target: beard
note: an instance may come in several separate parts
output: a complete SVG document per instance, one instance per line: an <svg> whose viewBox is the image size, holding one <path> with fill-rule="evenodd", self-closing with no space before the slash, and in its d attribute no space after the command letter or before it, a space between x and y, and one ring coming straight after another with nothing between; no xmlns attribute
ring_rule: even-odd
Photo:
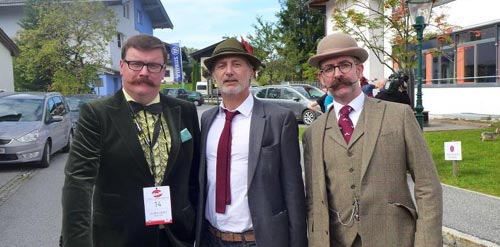
<svg viewBox="0 0 500 247"><path fill-rule="evenodd" d="M143 84L147 85L151 87L155 87L156 86L154 82L148 78L137 78L139 79L135 79L130 82L130 84L134 85L138 85Z"/></svg>
<svg viewBox="0 0 500 247"><path fill-rule="evenodd" d="M331 83L333 84L329 87L327 88L334 90L334 91L338 89L339 87L343 85L343 86L350 87L357 83L357 81L351 81L345 78L337 78Z"/></svg>

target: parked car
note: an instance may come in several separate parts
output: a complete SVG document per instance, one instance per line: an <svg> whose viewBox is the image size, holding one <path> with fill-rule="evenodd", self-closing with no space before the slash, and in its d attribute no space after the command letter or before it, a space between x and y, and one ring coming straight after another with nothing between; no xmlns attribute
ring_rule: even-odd
<svg viewBox="0 0 500 247"><path fill-rule="evenodd" d="M64 98L60 93L52 92L25 92L21 93L13 93L0 98L0 164L32 162L36 162L42 167L48 167L50 163L50 155L59 151L68 152L72 141L73 134L71 126L71 120L67 103Z"/></svg>
<svg viewBox="0 0 500 247"><path fill-rule="evenodd" d="M321 89L311 85L307 84L292 84L288 86L290 86L294 88L299 89L300 92L304 93L304 91L308 94L305 95L307 98L314 99L318 99L322 97L325 93L325 92L321 90ZM300 90L300 88L305 89L303 90L305 91Z"/></svg>
<svg viewBox="0 0 500 247"><path fill-rule="evenodd" d="M199 92L195 91L187 91L189 95L188 94L187 100L194 103L195 105L200 106L203 104L204 104L204 99L203 95Z"/></svg>
<svg viewBox="0 0 500 247"><path fill-rule="evenodd" d="M266 86L262 87L256 92L255 96L259 99L265 101L273 102L278 104L293 111L295 115L296 119L308 125L312 123L320 114L307 108L310 103L316 99L308 97L308 93L301 87L275 85L272 86Z"/></svg>
<svg viewBox="0 0 500 247"><path fill-rule="evenodd" d="M180 88L166 88L159 91L165 95L186 100L188 99L189 94L186 89Z"/></svg>
<svg viewBox="0 0 500 247"><path fill-rule="evenodd" d="M69 106L72 124L73 131L75 131L78 123L80 107L85 103L90 101L101 97L101 96L93 94L76 94L72 95L69 95L65 96Z"/></svg>

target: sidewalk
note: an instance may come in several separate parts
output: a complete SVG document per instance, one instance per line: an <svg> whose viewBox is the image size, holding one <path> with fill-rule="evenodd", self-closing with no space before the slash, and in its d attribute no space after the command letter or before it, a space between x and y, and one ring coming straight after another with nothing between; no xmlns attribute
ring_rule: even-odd
<svg viewBox="0 0 500 247"><path fill-rule="evenodd" d="M443 219L443 235L445 246L450 246L463 247L467 246L476 247L500 247L500 198L462 189L455 187L443 184L443 208L444 212ZM474 123L462 120L436 119L430 118L429 126L424 127L424 131L437 131L484 128L489 126L482 123Z"/></svg>

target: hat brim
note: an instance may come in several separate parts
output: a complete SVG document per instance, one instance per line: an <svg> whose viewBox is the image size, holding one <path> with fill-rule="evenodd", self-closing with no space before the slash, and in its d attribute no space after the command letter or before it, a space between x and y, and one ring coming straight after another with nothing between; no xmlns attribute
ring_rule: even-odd
<svg viewBox="0 0 500 247"><path fill-rule="evenodd" d="M249 60L249 61L255 70L256 70L260 67L265 67L258 58L254 57L254 56L247 53L239 52L228 52L226 53L221 53L211 57L204 60L204 63L205 67L211 71L213 71L213 67L215 62L219 59L223 57L232 56L242 56Z"/></svg>
<svg viewBox="0 0 500 247"><path fill-rule="evenodd" d="M320 54L312 56L308 61L309 65L315 67L319 68L320 64L320 62L326 59L334 57L345 56L351 56L356 57L359 59L360 63L364 63L367 59L368 57L368 53L365 49L358 47L349 47L351 48L340 49L332 51L330 51Z"/></svg>

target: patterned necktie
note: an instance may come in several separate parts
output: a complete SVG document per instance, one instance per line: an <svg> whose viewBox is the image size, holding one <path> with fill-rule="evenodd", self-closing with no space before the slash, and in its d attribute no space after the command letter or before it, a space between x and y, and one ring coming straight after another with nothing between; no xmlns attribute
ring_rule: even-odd
<svg viewBox="0 0 500 247"><path fill-rule="evenodd" d="M340 112L340 116L338 122L339 127L342 134L347 144L350 141L354 128L353 124L349 116L349 114L353 109L350 105L346 105L341 108Z"/></svg>
<svg viewBox="0 0 500 247"><path fill-rule="evenodd" d="M217 152L216 177L216 212L219 213L224 214L226 209L226 205L231 205L230 180L230 171L231 149L231 124L233 117L239 113L238 111L232 112L224 110L226 116L223 130L219 140Z"/></svg>

